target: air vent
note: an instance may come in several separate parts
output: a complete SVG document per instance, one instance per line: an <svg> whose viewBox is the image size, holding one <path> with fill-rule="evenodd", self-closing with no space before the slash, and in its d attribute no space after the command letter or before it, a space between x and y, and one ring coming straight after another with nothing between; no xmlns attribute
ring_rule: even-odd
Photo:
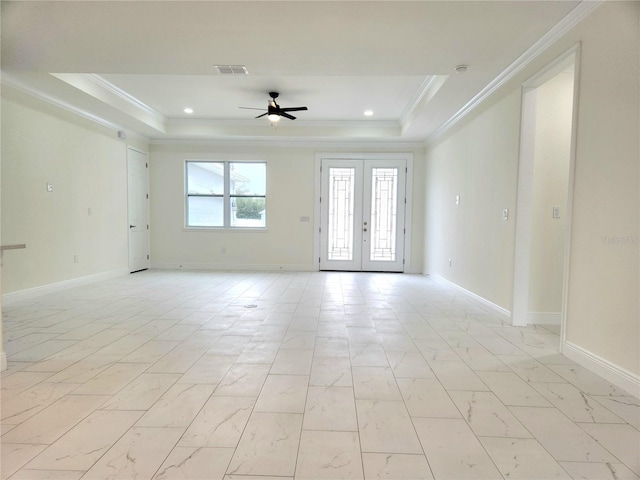
<svg viewBox="0 0 640 480"><path fill-rule="evenodd" d="M228 75L246 75L249 73L245 65L215 65L214 67L219 74Z"/></svg>

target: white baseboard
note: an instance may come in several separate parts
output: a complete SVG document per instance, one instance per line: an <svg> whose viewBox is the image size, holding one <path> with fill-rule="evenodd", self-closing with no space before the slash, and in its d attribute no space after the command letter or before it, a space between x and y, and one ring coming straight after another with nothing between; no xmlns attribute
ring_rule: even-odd
<svg viewBox="0 0 640 480"><path fill-rule="evenodd" d="M54 283L31 288L14 292L7 293L2 295L2 305L9 305L26 300L30 300L38 297L70 288L77 287L123 276L130 274L128 269L119 269L111 271L85 276Z"/></svg>
<svg viewBox="0 0 640 480"><path fill-rule="evenodd" d="M429 274L429 276L437 281L446 285L482 304L497 312L510 318L511 312L508 310L456 284L445 278L438 275L433 274Z"/></svg>
<svg viewBox="0 0 640 480"><path fill-rule="evenodd" d="M562 354L608 381L610 383L624 390L635 397L640 399L640 376L628 371L589 351L570 342L566 341L563 344L563 349Z"/></svg>
<svg viewBox="0 0 640 480"><path fill-rule="evenodd" d="M154 262L151 262L151 269L170 270L183 270L187 271L192 270L230 271L267 271L271 272L278 271L318 271L312 264L288 264L284 265L270 264L221 264L199 263Z"/></svg>
<svg viewBox="0 0 640 480"><path fill-rule="evenodd" d="M7 357L5 352L3 350L0 355L0 371L3 371L7 369Z"/></svg>
<svg viewBox="0 0 640 480"><path fill-rule="evenodd" d="M561 312L528 312L527 319L527 324L552 325L561 325Z"/></svg>

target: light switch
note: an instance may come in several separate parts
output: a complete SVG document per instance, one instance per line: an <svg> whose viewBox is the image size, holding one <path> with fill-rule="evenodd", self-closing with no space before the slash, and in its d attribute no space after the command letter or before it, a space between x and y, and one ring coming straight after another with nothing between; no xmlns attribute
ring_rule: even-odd
<svg viewBox="0 0 640 480"><path fill-rule="evenodd" d="M456 195L455 199L455 203L456 205L460 205L460 195Z"/></svg>
<svg viewBox="0 0 640 480"><path fill-rule="evenodd" d="M509 216L509 209L504 209L503 211L503 215L502 217L504 221L508 220Z"/></svg>
<svg viewBox="0 0 640 480"><path fill-rule="evenodd" d="M560 207L555 206L554 208L553 206L553 218L555 219L559 219L560 217Z"/></svg>

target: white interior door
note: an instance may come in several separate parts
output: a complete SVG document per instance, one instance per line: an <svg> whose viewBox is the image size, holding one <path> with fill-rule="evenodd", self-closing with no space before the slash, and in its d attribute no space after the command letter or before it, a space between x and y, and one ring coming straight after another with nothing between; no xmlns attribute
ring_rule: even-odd
<svg viewBox="0 0 640 480"><path fill-rule="evenodd" d="M320 270L404 272L404 238L406 171L406 160L323 159L321 163L321 191Z"/></svg>
<svg viewBox="0 0 640 480"><path fill-rule="evenodd" d="M149 236L148 171L148 163L146 154L133 149L128 149L128 201L129 255L129 269L131 273L149 268Z"/></svg>

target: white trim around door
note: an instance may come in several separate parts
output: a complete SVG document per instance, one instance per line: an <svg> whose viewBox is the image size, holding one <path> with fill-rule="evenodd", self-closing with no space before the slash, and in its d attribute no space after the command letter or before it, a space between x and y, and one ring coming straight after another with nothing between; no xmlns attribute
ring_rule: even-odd
<svg viewBox="0 0 640 480"><path fill-rule="evenodd" d="M560 336L562 353L566 340L567 298L568 294L571 245L573 205L573 189L575 172L577 119L579 92L580 54L581 46L580 42L569 49L549 65L533 76L522 85L522 107L520 149L518 163L518 187L516 212L513 291L511 318L513 326L526 326L531 320L529 309L529 286L532 233L533 191L532 186L535 155L536 89L555 76L564 71L573 70L573 88L570 149L568 153L569 172L567 190L565 219L566 224L563 262L562 307L560 318L561 331Z"/></svg>
<svg viewBox="0 0 640 480"><path fill-rule="evenodd" d="M129 272L134 272L148 269L150 264L150 254L149 249L150 243L149 220L149 194L148 154L129 147L127 153L128 187L128 228Z"/></svg>

